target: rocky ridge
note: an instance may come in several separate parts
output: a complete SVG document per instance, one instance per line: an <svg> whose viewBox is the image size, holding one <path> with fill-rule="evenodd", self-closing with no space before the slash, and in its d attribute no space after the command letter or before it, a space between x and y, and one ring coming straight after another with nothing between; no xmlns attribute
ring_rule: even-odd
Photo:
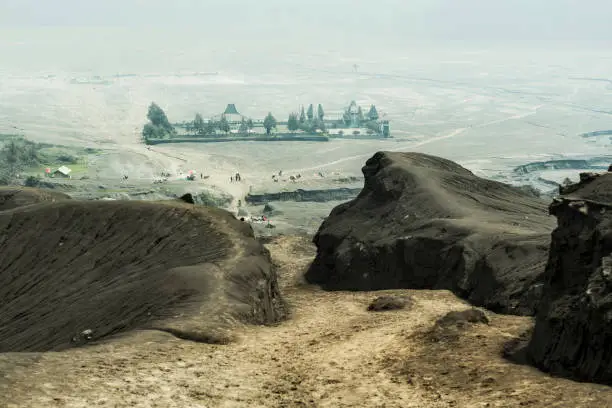
<svg viewBox="0 0 612 408"><path fill-rule="evenodd" d="M371 290L405 288L424 289L449 289L474 304L497 312L526 315L534 314L541 294L542 277L548 254L549 235L554 223L547 213L545 202L515 187L480 178L452 161L419 153L377 152L362 169L365 179L364 188L356 199L335 208L321 226L314 239L317 249L317 257L306 274L307 281L334 290Z"/></svg>
<svg viewBox="0 0 612 408"><path fill-rule="evenodd" d="M549 212L557 218L557 228L553 231L549 260L546 268L543 298L536 320L535 328L527 349L529 360L545 371L582 380L612 384L612 172L600 174L586 173L580 174L580 183L560 188L561 195L550 205Z"/></svg>

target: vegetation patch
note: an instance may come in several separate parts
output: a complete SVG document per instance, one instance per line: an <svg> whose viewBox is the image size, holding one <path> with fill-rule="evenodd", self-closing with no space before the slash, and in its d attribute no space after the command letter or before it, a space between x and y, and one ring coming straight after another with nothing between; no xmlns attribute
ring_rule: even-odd
<svg viewBox="0 0 612 408"><path fill-rule="evenodd" d="M6 138L0 151L0 185L7 185L13 182L18 173L29 167L32 167L41 164L42 159L39 153L41 148L39 144L27 140L19 137Z"/></svg>
<svg viewBox="0 0 612 408"><path fill-rule="evenodd" d="M73 174L80 173L85 173L87 169L86 156L90 154L99 154L100 150L91 148L75 149L65 146L34 142L17 135L0 135L1 146L0 151L0 185L21 184L32 187L46 187L46 183L42 182L42 168L48 168L52 169L62 166L69 166ZM18 181L19 178L25 178L24 182Z"/></svg>

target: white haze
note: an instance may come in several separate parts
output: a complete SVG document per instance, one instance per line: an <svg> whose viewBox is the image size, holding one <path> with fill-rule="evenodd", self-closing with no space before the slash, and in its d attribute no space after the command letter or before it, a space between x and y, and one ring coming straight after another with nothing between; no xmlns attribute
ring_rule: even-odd
<svg viewBox="0 0 612 408"><path fill-rule="evenodd" d="M218 29L223 31L223 36L235 39L248 32L249 36L241 39L250 43L265 39L280 42L290 39L305 43L310 38L330 38L333 42L355 38L362 40L368 39L371 44L390 42L397 45L413 41L454 41L461 40L479 43L498 41L538 43L544 41L585 42L610 43L611 33L609 18L612 14L612 3L605 0L497 0L380 0L376 1L356 0L310 0L306 1L286 0L235 0L231 1L201 0L110 0L102 1L64 0L0 0L0 25L15 27L59 26L68 27L121 27L133 29L153 28L157 31L187 29L203 33L210 41Z"/></svg>
<svg viewBox="0 0 612 408"><path fill-rule="evenodd" d="M252 144L225 144L190 147L167 147L178 154L192 154L199 149L211 160L225 160L242 172L264 173L277 168L313 169L323 167L357 173L363 160L377 150L418 150L451 158L484 175L506 177L517 164L551 158L611 155L609 139L586 140L578 134L612 128L612 2L560 0L446 0L310 1L266 0L203 1L113 0L102 1L66 0L0 0L0 132L18 131L33 139L137 148L148 104L156 100L173 120L190 120L197 111L207 115L219 113L227 103L235 103L244 114L259 118L271 110L282 120L301 104L321 103L331 115L354 99L365 106L373 103L391 119L393 134L402 140L265 145L254 149Z"/></svg>

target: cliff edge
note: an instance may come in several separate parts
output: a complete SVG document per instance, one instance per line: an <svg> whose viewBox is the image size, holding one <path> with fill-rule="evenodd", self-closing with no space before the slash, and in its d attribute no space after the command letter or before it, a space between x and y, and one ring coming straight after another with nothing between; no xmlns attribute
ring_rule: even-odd
<svg viewBox="0 0 612 408"><path fill-rule="evenodd" d="M454 162L438 157L417 153L377 152L362 169L365 179L364 188L356 199L336 207L321 226L314 239L318 254L305 276L308 281L331 290L374 290L400 288L433 289L449 289L473 303L497 312L528 315L534 314L540 294L542 276L548 256L549 235L554 223L546 210L546 203L512 186L480 178Z"/></svg>
<svg viewBox="0 0 612 408"><path fill-rule="evenodd" d="M579 183L561 189L561 195L549 207L550 213L556 216L558 226L553 232L549 259L545 274L545 283L541 307L537 314L535 328L527 349L528 358L538 367L553 374L612 385L612 172L599 175L587 173L581 175Z"/></svg>

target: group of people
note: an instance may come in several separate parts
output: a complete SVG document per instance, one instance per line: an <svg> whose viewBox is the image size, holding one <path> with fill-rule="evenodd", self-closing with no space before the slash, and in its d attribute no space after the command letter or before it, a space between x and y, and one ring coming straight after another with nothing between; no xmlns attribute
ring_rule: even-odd
<svg viewBox="0 0 612 408"><path fill-rule="evenodd" d="M272 178L274 182L279 182L279 177L283 176L282 175L282 171L281 169L278 173L278 175L273 173ZM301 178L301 174L297 174L296 176L291 175L289 178L292 182L295 182Z"/></svg>
<svg viewBox="0 0 612 408"><path fill-rule="evenodd" d="M235 175L230 177L230 182L240 182L241 180L241 178L240 173L236 173Z"/></svg>

